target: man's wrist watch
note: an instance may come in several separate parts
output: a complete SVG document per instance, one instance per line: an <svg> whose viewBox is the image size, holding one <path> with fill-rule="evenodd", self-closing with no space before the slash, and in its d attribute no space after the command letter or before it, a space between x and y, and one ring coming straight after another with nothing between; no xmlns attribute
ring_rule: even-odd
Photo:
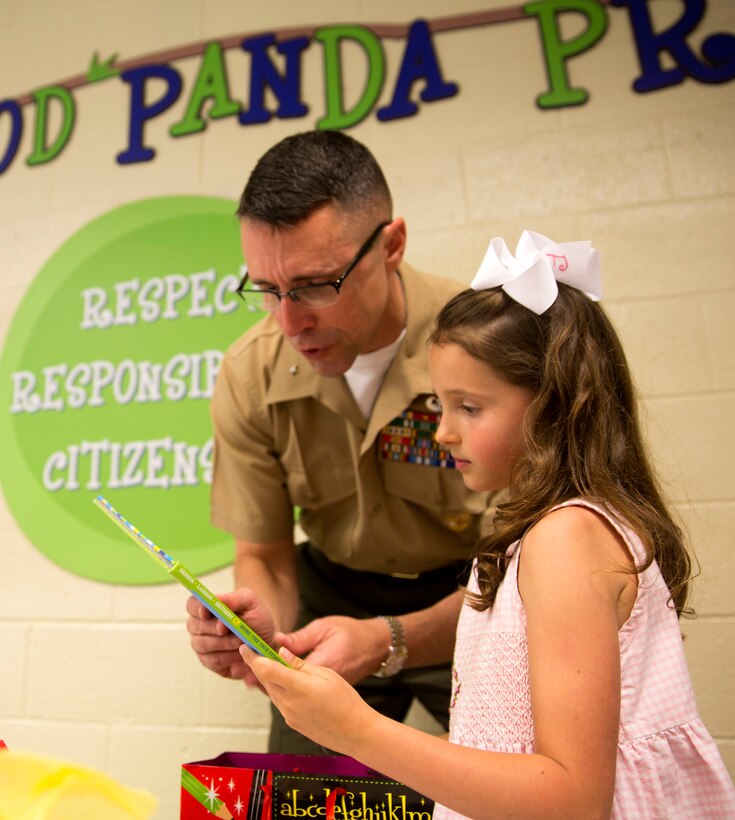
<svg viewBox="0 0 735 820"><path fill-rule="evenodd" d="M394 616L388 615L379 617L386 621L389 627L391 635L391 643L389 647L388 654L381 664L378 670L372 675L379 678L392 677L400 672L403 668L406 662L408 653L407 650L404 631L401 622Z"/></svg>

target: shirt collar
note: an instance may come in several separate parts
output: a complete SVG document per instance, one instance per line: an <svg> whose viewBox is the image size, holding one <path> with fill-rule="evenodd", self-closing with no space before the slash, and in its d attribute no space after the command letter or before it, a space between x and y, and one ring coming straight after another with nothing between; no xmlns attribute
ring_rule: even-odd
<svg viewBox="0 0 735 820"><path fill-rule="evenodd" d="M421 295L422 276L404 262L400 269L407 301L407 330L406 335L387 373L369 423L369 430L375 432L387 424L419 395L433 393L428 373L426 339L434 318L433 312ZM294 349L281 334L265 399L267 405L311 396L339 414L354 413L354 420L364 427L365 423L343 377L322 377L315 372L307 358ZM271 316L264 320L276 324Z"/></svg>

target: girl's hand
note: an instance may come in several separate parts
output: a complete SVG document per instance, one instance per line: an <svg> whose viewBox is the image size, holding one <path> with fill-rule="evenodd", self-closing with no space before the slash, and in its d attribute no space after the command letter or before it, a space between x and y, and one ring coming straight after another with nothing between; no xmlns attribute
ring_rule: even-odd
<svg viewBox="0 0 735 820"><path fill-rule="evenodd" d="M353 755L368 731L372 720L379 716L362 699L354 689L334 670L309 663L295 656L283 646L279 654L292 668L260 656L245 645L241 645L239 652L289 726L313 741L339 753Z"/></svg>

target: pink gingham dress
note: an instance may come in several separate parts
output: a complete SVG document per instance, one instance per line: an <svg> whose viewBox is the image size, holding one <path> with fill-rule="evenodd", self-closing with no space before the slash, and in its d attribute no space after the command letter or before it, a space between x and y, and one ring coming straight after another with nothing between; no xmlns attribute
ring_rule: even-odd
<svg viewBox="0 0 735 820"><path fill-rule="evenodd" d="M638 593L631 615L619 632L621 663L621 711L612 818L658 820L710 820L735 818L735 790L715 744L699 717L684 655L679 623L674 609L667 605L668 590L655 562L638 577ZM492 609L480 613L465 604L460 615L454 661L450 727L450 742L499 752L528 753L535 752L529 685L525 610L518 591L519 541L506 551L512 557ZM636 562L641 564L646 556L640 538L599 506L578 498L558 506L586 506L604 516L623 538ZM433 816L435 820L463 817L437 804ZM474 567L468 589L478 591Z"/></svg>

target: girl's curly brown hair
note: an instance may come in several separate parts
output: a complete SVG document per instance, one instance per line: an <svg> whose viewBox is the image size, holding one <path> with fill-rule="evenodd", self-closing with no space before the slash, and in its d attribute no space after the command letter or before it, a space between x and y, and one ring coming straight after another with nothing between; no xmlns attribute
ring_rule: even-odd
<svg viewBox="0 0 735 820"><path fill-rule="evenodd" d="M640 572L656 560L669 589L678 615L692 613L685 608L692 574L691 562L680 530L669 513L650 464L639 425L635 393L622 345L602 307L578 290L560 283L558 298L541 316L512 300L502 289L466 290L454 297L439 313L429 343L436 345L456 344L473 357L486 364L508 383L532 389L534 396L522 423L523 454L512 471L510 501L499 506L492 533L478 543L478 593L471 604L481 611L491 606L506 569L506 549L555 505L578 496L603 504L638 533L648 553L644 564L631 571Z"/></svg>

